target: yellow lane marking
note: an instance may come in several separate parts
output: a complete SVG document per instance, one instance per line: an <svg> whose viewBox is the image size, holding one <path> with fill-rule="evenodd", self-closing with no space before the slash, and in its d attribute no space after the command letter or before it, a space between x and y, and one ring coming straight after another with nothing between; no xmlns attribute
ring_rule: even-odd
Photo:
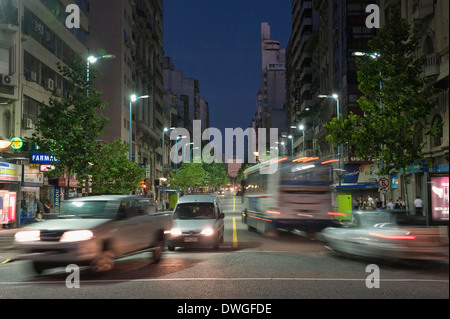
<svg viewBox="0 0 450 319"><path fill-rule="evenodd" d="M233 217L233 248L237 248L238 247L237 234L236 223L236 219L237 218Z"/></svg>
<svg viewBox="0 0 450 319"><path fill-rule="evenodd" d="M233 200L233 211L235 211L235 201L236 197L234 195Z"/></svg>
<svg viewBox="0 0 450 319"><path fill-rule="evenodd" d="M11 259L7 259L2 262L0 264L4 264L8 263Z"/></svg>

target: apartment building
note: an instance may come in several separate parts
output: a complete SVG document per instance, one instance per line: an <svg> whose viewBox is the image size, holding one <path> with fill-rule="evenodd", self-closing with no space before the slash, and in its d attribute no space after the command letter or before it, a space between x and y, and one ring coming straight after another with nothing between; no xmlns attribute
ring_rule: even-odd
<svg viewBox="0 0 450 319"><path fill-rule="evenodd" d="M189 132L192 139L193 135L193 120L201 120L201 127L202 131L209 127L209 104L205 98L200 96L200 83L198 79L185 77L182 70L177 70L174 65L173 61L171 57L164 57L163 73L164 83L164 91L170 91L175 97L174 103L177 107L177 118L176 127L181 127L186 128Z"/></svg>
<svg viewBox="0 0 450 319"><path fill-rule="evenodd" d="M308 134L308 138L303 139L303 134L314 130L313 116L314 112L317 112L318 106L313 104L313 97L318 88L314 86L313 80L317 69L313 69L313 55L318 53L314 51L318 44L318 31L319 19L318 12L313 9L313 0L294 0L291 5L292 27L291 35L287 49L286 60L286 126L287 130L294 139L293 143L287 143L289 149L294 148L293 155L302 154L304 148L305 150L305 155L311 153L312 149L312 140ZM301 124L305 127L304 131L297 129ZM292 155L292 150L288 153ZM306 145L302 144L304 140Z"/></svg>
<svg viewBox="0 0 450 319"><path fill-rule="evenodd" d="M90 2L90 12L95 16L91 20L88 42L89 54L93 56L101 56L105 54L114 54L116 59L103 61L99 60L96 65L101 74L94 84L97 89L103 91L103 99L108 105L104 111L104 115L110 119L106 134L99 138L110 142L119 139L128 144L131 138L131 156L132 161L146 166L147 178L152 183L152 191L155 192L153 181L158 180L162 175L162 135L163 129L170 121L170 115L164 112L163 101L163 9L161 0L146 1L142 0L97 0ZM132 101L131 95L138 97L137 101Z"/></svg>
<svg viewBox="0 0 450 319"><path fill-rule="evenodd" d="M32 161L31 153L36 151L36 146L25 141L34 133L39 114L39 103L48 103L50 97L54 94L65 97L68 83L58 72L57 63L67 64L76 53L87 57L86 38L89 28L89 20L87 16L87 5L85 0L70 1L62 0L1 0L0 5L0 140L7 141L14 137L18 144L2 149L0 156L0 166L8 168L0 175L0 191L2 198L6 194L12 194L17 199L16 212L16 225L20 224L19 213L34 213L38 200L50 199L54 205L55 192L59 192L59 186L67 185L63 178L60 184L51 185L45 180L37 162ZM65 23L67 17L66 6L74 3L78 5L80 12L80 28L67 28ZM76 181L74 184L72 194L76 194Z"/></svg>
<svg viewBox="0 0 450 319"><path fill-rule="evenodd" d="M261 65L262 85L261 85L263 116L263 127L268 128L278 128L280 136L285 130L286 123L285 118L285 102L286 96L285 91L286 63L285 49L280 47L280 42L275 40L271 39L270 25L266 22L261 23Z"/></svg>
<svg viewBox="0 0 450 319"><path fill-rule="evenodd" d="M392 10L396 7L400 7L402 18L406 19L410 25L417 27L418 34L420 39L417 51L417 56L426 58L423 70L423 74L427 80L427 88L434 88L434 99L437 106L432 115L432 119L442 121L444 125L436 137L422 136L416 136L416 143L426 142L423 150L425 158L429 159L433 165L423 169L419 165L415 165L408 171L410 183L407 184L407 189L402 189L401 183L396 186L391 184L388 194L394 198L407 195L406 201L410 209L413 209L413 201L417 195L424 201L425 212L430 216L430 222L439 222L439 218L446 218L448 224L448 195L442 197L446 200L446 208L438 207L445 215L439 214L435 215L436 204L434 200L433 192L430 192L430 187L435 187L432 180L437 176L446 176L446 185L441 186L448 189L449 157L449 34L448 26L449 22L449 2L444 0L397 0L393 1L381 0L380 5L382 22L389 17Z"/></svg>

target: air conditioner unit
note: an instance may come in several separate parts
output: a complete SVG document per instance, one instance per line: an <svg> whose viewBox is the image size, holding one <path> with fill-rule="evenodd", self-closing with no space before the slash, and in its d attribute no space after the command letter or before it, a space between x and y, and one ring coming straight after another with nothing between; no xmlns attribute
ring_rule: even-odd
<svg viewBox="0 0 450 319"><path fill-rule="evenodd" d="M44 29L43 25L38 23L37 28L37 32L42 35L44 34Z"/></svg>
<svg viewBox="0 0 450 319"><path fill-rule="evenodd" d="M9 85L11 85L11 77L8 75L4 74L0 74L0 84Z"/></svg>
<svg viewBox="0 0 450 319"><path fill-rule="evenodd" d="M31 80L35 82L37 82L37 73L32 71L31 70L30 76Z"/></svg>
<svg viewBox="0 0 450 319"><path fill-rule="evenodd" d="M51 90L53 91L54 89L54 80L50 79L46 79L45 86L46 89Z"/></svg>
<svg viewBox="0 0 450 319"><path fill-rule="evenodd" d="M23 121L22 125L24 130L34 129L34 125L32 119L28 118L24 118Z"/></svg>

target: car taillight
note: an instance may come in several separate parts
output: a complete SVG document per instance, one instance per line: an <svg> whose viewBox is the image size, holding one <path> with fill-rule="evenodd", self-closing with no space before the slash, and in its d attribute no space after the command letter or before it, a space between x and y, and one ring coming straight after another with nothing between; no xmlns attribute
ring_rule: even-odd
<svg viewBox="0 0 450 319"><path fill-rule="evenodd" d="M412 240L416 239L416 236L410 235L390 235L375 233L369 233L369 235L375 237L384 239L401 240Z"/></svg>

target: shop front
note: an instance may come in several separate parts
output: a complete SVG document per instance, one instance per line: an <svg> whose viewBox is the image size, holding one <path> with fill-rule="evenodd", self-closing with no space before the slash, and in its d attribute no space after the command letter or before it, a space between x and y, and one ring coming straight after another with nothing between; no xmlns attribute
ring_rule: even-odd
<svg viewBox="0 0 450 319"><path fill-rule="evenodd" d="M358 202L357 209L368 209L369 203L374 203L371 208L377 208L384 207L385 203L385 196L383 191L381 191L378 183L380 178L378 175L378 165L373 163L369 164L345 164L343 173L339 184L335 185L336 197L336 205L339 212L348 214L348 213L355 209L355 203ZM352 216L346 216L346 218L350 218Z"/></svg>
<svg viewBox="0 0 450 319"><path fill-rule="evenodd" d="M31 223L35 221L39 213L43 214L43 204L40 199L40 194L41 190L44 185L44 174L38 170L40 169L32 164L30 165L24 165L22 172L21 194L20 213L20 226L24 226Z"/></svg>
<svg viewBox="0 0 450 319"><path fill-rule="evenodd" d="M4 162L0 162L0 227L7 228L16 226L18 218L17 209L18 193L19 195L22 170L22 166Z"/></svg>

